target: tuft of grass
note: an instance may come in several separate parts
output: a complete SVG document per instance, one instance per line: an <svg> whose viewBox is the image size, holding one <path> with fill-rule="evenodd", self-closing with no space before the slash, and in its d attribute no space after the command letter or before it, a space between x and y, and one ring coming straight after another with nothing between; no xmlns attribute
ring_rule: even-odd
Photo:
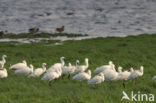
<svg viewBox="0 0 156 103"><path fill-rule="evenodd" d="M43 62L47 62L47 68L56 62L60 62L59 58L62 56L66 57L65 63L71 62L74 66L76 60L79 59L81 64L84 64L84 58L89 58L89 68L92 72L92 77L97 74L93 73L96 67L107 64L110 59L115 63L117 69L119 65L123 67L123 70L128 70L131 66L138 70L141 65L145 66L144 73L143 77L138 78L137 85L132 85L131 81L126 81L126 86L125 90L122 86L122 81L114 82L111 83L106 81L101 84L97 86L93 86L87 85L87 82L85 81L81 83L73 80L68 80L66 75L65 80L60 79L56 80L51 87L48 86L48 82L40 80L42 76L39 78L29 78L25 76L15 75L13 71L8 70L8 74L8 78L2 79L0 81L0 102L3 103L30 103L28 102L35 103L122 103L120 102L127 103L134 103L126 100L121 101L122 93L123 90L130 95L131 91L145 93L150 94L148 93L156 94L156 82L152 81L152 77L155 75L156 71L155 66L156 68L156 35L142 35L138 36L131 36L123 38L115 37L102 38L90 39L78 41L65 41L62 45L50 46L46 46L47 42L45 41L37 43L26 44L22 44L18 45L14 42L0 43L0 56L5 54L9 57L5 66L8 69L10 64L14 64L20 62L24 59L29 63L33 64L35 68L40 67ZM56 41L49 41L49 43L53 43ZM145 101L140 103L146 103Z"/></svg>

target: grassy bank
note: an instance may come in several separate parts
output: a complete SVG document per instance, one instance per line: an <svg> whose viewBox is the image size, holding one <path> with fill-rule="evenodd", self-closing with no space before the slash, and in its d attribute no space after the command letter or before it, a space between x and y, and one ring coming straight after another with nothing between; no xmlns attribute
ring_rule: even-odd
<svg viewBox="0 0 156 103"><path fill-rule="evenodd" d="M52 44L52 41L46 42L35 43L27 44L21 44L17 45L17 43L0 43L0 55L6 54L8 57L7 63L5 67L8 69L9 65L22 61L24 58L29 64L32 63L36 67L41 67L41 63L46 62L48 65L48 67L54 63L59 62L59 57L63 56L66 57L66 64L70 62L75 65L75 59L79 59L82 65L84 62L84 58L87 57L89 58L89 69L93 70L97 67L107 63L110 59L115 63L116 67L121 66L123 67L123 71L129 69L131 66L138 69L142 64L145 68L143 77L139 78L137 85L132 86L130 81L126 82L126 89L122 88L122 83L121 81L109 83L110 82L104 82L97 87L88 86L86 82L81 83L76 81L68 80L66 77L64 80L60 79L54 83L52 87L48 87L48 82L39 80L41 78L29 78L19 75L15 75L13 71L8 71L9 75L7 78L0 80L0 103L121 103L122 92L123 90L130 95L131 91L144 93L148 93L156 94L156 82L152 81L152 77L156 74L156 35L141 35L139 36L131 36L124 38L115 38L115 37L91 39L78 41L67 41L62 44L64 45L50 46L45 46L48 44ZM128 103L130 102L125 100L123 103ZM92 73L92 77L96 74ZM139 103L144 103L142 102L136 102Z"/></svg>
<svg viewBox="0 0 156 103"><path fill-rule="evenodd" d="M2 36L0 36L0 40L2 38L10 38L14 39L21 38L45 38L54 37L61 36L72 37L76 37L89 36L86 34L76 34L62 33L57 33L53 34L49 33L41 33L33 34L27 33L15 34L9 33L7 34L6 34Z"/></svg>

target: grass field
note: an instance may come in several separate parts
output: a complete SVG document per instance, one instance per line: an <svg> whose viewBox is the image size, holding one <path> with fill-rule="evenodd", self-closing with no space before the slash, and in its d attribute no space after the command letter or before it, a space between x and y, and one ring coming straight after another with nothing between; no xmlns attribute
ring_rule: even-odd
<svg viewBox="0 0 156 103"><path fill-rule="evenodd" d="M9 65L19 62L25 59L29 64L32 63L36 69L36 67L41 67L42 62L46 62L48 65L47 67L51 66L54 63L59 62L59 58L62 56L66 57L65 63L71 62L74 65L77 58L80 60L81 64L84 64L84 58L87 57L89 58L89 68L92 72L95 68L104 64L107 64L110 59L115 63L116 67L121 66L123 67L123 70L128 70L131 66L138 69L142 64L144 67L144 73L143 77L139 78L137 85L132 85L130 81L126 81L126 86L125 90L122 86L122 81L115 82L109 83L111 82L104 82L96 87L87 85L86 81L81 83L76 81L68 80L67 77L63 80L61 78L55 82L50 88L47 81L41 81L40 78L28 78L24 76L19 75L15 75L13 71L8 70L8 74L9 74L8 78L2 79L0 81L0 103L121 103L122 92L123 90L130 95L131 91L144 93L151 94L149 93L156 94L156 82L153 81L152 78L156 73L156 35L142 35L138 36L131 36L124 38L111 37L105 38L100 38L92 39L77 41L65 41L62 45L50 46L46 46L55 42L56 41L47 41L49 42L44 41L39 43L23 44L19 44L15 42L5 43L0 43L0 55L6 54L8 57L7 64L4 66L8 69ZM134 103L124 99L123 103ZM96 74L92 73L92 77ZM142 102L135 102L138 103L144 103Z"/></svg>

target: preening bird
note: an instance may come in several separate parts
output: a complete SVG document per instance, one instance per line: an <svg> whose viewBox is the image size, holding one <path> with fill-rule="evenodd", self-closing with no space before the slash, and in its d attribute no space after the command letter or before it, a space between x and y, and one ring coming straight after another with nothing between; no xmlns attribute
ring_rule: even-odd
<svg viewBox="0 0 156 103"><path fill-rule="evenodd" d="M11 70L16 70L21 69L27 67L27 62L24 60L20 63L15 64L10 67Z"/></svg>
<svg viewBox="0 0 156 103"><path fill-rule="evenodd" d="M2 59L0 62L0 69L3 69L4 65L5 65L7 56L5 54L4 56L3 54Z"/></svg>
<svg viewBox="0 0 156 103"><path fill-rule="evenodd" d="M8 75L7 70L5 68L2 70L0 70L0 80L2 78L6 78Z"/></svg>
<svg viewBox="0 0 156 103"><path fill-rule="evenodd" d="M105 79L103 73L101 73L95 76L91 79L88 81L88 84L94 85L92 84L98 84L102 83Z"/></svg>
<svg viewBox="0 0 156 103"><path fill-rule="evenodd" d="M91 70L86 71L88 72L81 72L77 74L73 77L73 80L82 81L86 80L90 80L91 76Z"/></svg>
<svg viewBox="0 0 156 103"><path fill-rule="evenodd" d="M108 65L104 65L100 67L97 67L94 71L94 73L99 73L103 72L104 73L109 71L110 70L114 70L115 66L112 61L109 61Z"/></svg>
<svg viewBox="0 0 156 103"><path fill-rule="evenodd" d="M66 58L62 57L60 59L61 63L56 63L49 68L46 72L54 71L58 69L62 69L62 68L64 65L65 64L64 59Z"/></svg>
<svg viewBox="0 0 156 103"><path fill-rule="evenodd" d="M33 65L31 63L29 68L28 66L20 69L15 70L15 74L28 75L32 73L33 71Z"/></svg>
<svg viewBox="0 0 156 103"><path fill-rule="evenodd" d="M30 75L29 77L38 77L43 74L46 70L46 63L42 63L42 68L38 68L33 71Z"/></svg>
<svg viewBox="0 0 156 103"><path fill-rule="evenodd" d="M49 81L49 86L51 86L52 82L52 80L59 78L61 73L60 69L56 69L55 71L51 71L44 74L43 78L40 80L45 80Z"/></svg>
<svg viewBox="0 0 156 103"><path fill-rule="evenodd" d="M83 72L89 67L88 58L85 58L85 65L77 65L76 69L74 73L75 74L79 74L77 73ZM79 62L78 60L77 62Z"/></svg>

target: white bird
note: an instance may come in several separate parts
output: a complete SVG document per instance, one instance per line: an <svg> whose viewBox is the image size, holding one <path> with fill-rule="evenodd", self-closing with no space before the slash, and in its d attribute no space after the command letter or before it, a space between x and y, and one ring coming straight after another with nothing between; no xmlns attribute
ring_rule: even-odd
<svg viewBox="0 0 156 103"><path fill-rule="evenodd" d="M16 70L27 67L27 62L24 60L20 63L15 64L10 67L11 70Z"/></svg>
<svg viewBox="0 0 156 103"><path fill-rule="evenodd" d="M0 70L0 78L6 78L8 75L7 70L5 68L2 70Z"/></svg>
<svg viewBox="0 0 156 103"><path fill-rule="evenodd" d="M69 63L68 66L66 66L62 67L62 79L64 75L68 75L68 79L70 79L70 75L75 71L76 67L71 65L71 63Z"/></svg>
<svg viewBox="0 0 156 103"><path fill-rule="evenodd" d="M29 77L38 77L43 74L46 70L46 63L42 63L42 68L38 68L33 71L30 75Z"/></svg>
<svg viewBox="0 0 156 103"><path fill-rule="evenodd" d="M85 58L85 65L78 65L76 68L75 72L72 74L77 74L81 72L83 72L89 67L88 58Z"/></svg>
<svg viewBox="0 0 156 103"><path fill-rule="evenodd" d="M49 68L46 72L49 72L54 70L59 69L63 67L65 63L64 61L64 57L61 57L60 59L61 63L56 63Z"/></svg>
<svg viewBox="0 0 156 103"><path fill-rule="evenodd" d="M45 73L41 80L48 80L49 82L49 86L51 86L52 80L56 79L60 77L60 71L61 73L60 69L55 70L57 71L53 71Z"/></svg>
<svg viewBox="0 0 156 103"><path fill-rule="evenodd" d="M6 64L6 59L7 57L8 56L4 55L3 54L2 59L0 62L0 69L3 69L5 62Z"/></svg>
<svg viewBox="0 0 156 103"><path fill-rule="evenodd" d="M32 73L33 71L33 65L31 63L29 68L28 66L23 68L19 69L16 70L15 73L16 74L28 75Z"/></svg>
<svg viewBox="0 0 156 103"><path fill-rule="evenodd" d="M131 73L132 72L134 71L133 68L130 68L130 71L126 71L122 72L122 69L124 68L120 67L119 67L121 71L118 75L117 79L120 80L127 80Z"/></svg>
<svg viewBox="0 0 156 103"><path fill-rule="evenodd" d="M156 81L156 74L153 78L154 81Z"/></svg>
<svg viewBox="0 0 156 103"><path fill-rule="evenodd" d="M94 71L94 73L97 73L104 72L102 73L107 72L110 70L114 70L115 71L114 67L115 69L115 66L112 61L109 61L108 65L104 65L100 67L97 67Z"/></svg>
<svg viewBox="0 0 156 103"><path fill-rule="evenodd" d="M106 82L107 81L117 81L119 79L117 78L119 73L121 73L121 69L123 68L119 67L118 68L118 73L115 69L115 71L113 70L108 72L104 74Z"/></svg>
<svg viewBox="0 0 156 103"><path fill-rule="evenodd" d="M122 72L122 67L118 67L120 68L120 74L119 72L118 76L116 80L123 80L123 86L125 89L125 81L127 80L131 73L132 72L134 71L133 68L130 68L130 71L126 71Z"/></svg>
<svg viewBox="0 0 156 103"><path fill-rule="evenodd" d="M143 75L143 71L144 67L142 66L141 65L140 70L135 70L132 72L131 73L128 78L128 80L131 80L142 76Z"/></svg>
<svg viewBox="0 0 156 103"><path fill-rule="evenodd" d="M88 84L99 84L103 82L105 80L104 75L105 74L101 73L97 75L88 81Z"/></svg>
<svg viewBox="0 0 156 103"><path fill-rule="evenodd" d="M91 76L91 70L86 71L88 72L81 72L77 74L73 77L73 80L82 81L86 80L90 80Z"/></svg>

